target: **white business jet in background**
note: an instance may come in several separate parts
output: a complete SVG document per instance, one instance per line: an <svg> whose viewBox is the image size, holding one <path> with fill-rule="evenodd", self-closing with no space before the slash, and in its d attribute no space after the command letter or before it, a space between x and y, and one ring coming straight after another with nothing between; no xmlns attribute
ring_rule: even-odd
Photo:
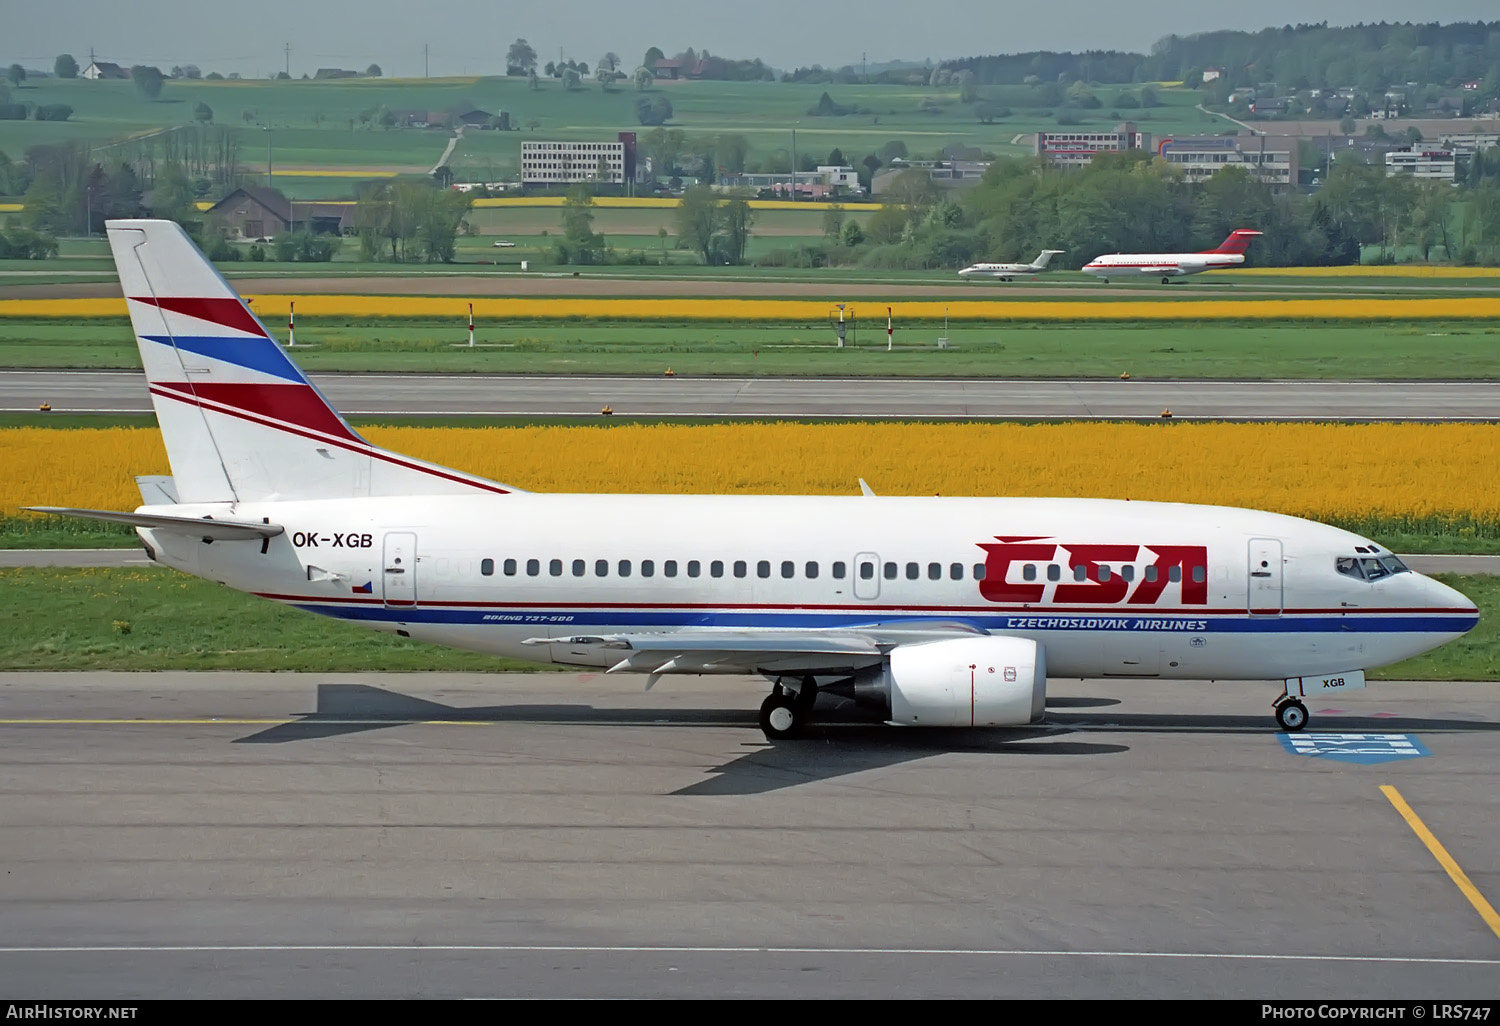
<svg viewBox="0 0 1500 1026"><path fill-rule="evenodd" d="M1364 670L1421 653L1463 635L1477 623L1477 608L1459 592L1414 572L1369 538L1304 520L1244 509L1111 499L536 494L378 448L360 437L328 404L176 223L121 219L106 227L172 470L171 477L138 478L145 503L131 513L34 506L39 510L134 525L151 559L258 597L403 637L503 656L648 675L647 687L669 674L756 674L771 683L759 722L773 740L796 735L824 690L871 703L888 722L924 726L1012 726L1043 719L1047 676L1281 681L1275 716L1285 730L1299 730L1308 719L1304 696L1364 687Z"/></svg>
<svg viewBox="0 0 1500 1026"><path fill-rule="evenodd" d="M1146 276L1160 276L1162 284L1168 284L1171 278L1244 264L1246 251L1252 239L1262 235L1261 231L1240 229L1234 231L1215 249L1192 253L1158 254L1113 254L1101 256L1085 265L1081 271L1101 278L1106 284L1111 277Z"/></svg>
<svg viewBox="0 0 1500 1026"><path fill-rule="evenodd" d="M1046 270L1051 258L1064 252L1060 250L1043 250L1035 260L1029 264L1011 263L977 263L958 271L960 278L982 277L997 278L1002 281L1010 281L1014 277L1038 273Z"/></svg>

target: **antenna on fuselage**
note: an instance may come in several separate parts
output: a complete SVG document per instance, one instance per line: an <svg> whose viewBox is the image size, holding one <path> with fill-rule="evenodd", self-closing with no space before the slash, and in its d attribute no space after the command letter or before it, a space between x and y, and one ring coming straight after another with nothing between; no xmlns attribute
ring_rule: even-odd
<svg viewBox="0 0 1500 1026"><path fill-rule="evenodd" d="M867 497L874 497L875 493L863 478L859 478L858 482L860 486L862 494Z"/></svg>

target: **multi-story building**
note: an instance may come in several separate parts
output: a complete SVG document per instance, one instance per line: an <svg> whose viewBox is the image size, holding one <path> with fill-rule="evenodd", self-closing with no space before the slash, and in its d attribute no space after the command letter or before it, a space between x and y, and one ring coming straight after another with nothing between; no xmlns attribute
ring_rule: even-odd
<svg viewBox="0 0 1500 1026"><path fill-rule="evenodd" d="M1164 138L1157 146L1157 155L1171 165L1182 169L1188 181L1203 181L1225 166L1240 166L1260 181L1277 186L1292 186L1298 183L1298 142L1297 138L1247 134L1232 136L1176 136Z"/></svg>
<svg viewBox="0 0 1500 1026"><path fill-rule="evenodd" d="M1385 158L1387 176L1406 174L1418 179L1451 182L1456 180L1456 159L1454 151L1427 146L1419 145L1401 150L1394 150L1386 153Z"/></svg>
<svg viewBox="0 0 1500 1026"><path fill-rule="evenodd" d="M1140 132L1133 122L1125 122L1108 131L1092 131L1084 129L1065 129L1036 133L1035 154L1056 164L1068 167L1081 167L1090 163L1096 153L1149 148L1150 134Z"/></svg>
<svg viewBox="0 0 1500 1026"><path fill-rule="evenodd" d="M620 133L616 141L522 141L522 186L563 186L583 182L622 185L635 179L635 133Z"/></svg>

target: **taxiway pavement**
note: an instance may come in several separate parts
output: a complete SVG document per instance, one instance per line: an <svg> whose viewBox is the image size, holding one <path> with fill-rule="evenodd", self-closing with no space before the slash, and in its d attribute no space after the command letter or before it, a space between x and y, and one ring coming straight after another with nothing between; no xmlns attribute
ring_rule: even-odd
<svg viewBox="0 0 1500 1026"><path fill-rule="evenodd" d="M869 379L379 374L328 373L309 375L336 408L347 415L598 415L607 405L615 416L694 417L1077 419L1160 419L1164 410L1177 419L1362 421L1379 420L1500 420L1500 390L1493 382L1359 381L1210 381L934 379ZM0 370L0 411L37 411L44 403L56 412L149 412L150 399L142 373L133 371Z"/></svg>
<svg viewBox="0 0 1500 1026"><path fill-rule="evenodd" d="M1493 999L1500 940L1381 788L1395 789L1482 895L1500 898L1496 684L1386 684L1312 705L1312 731L1408 736L1431 753L1373 765L1294 754L1270 724L1272 685L1053 681L1046 725L1002 731L923 731L868 724L826 697L808 739L768 745L754 722L764 683L740 678L671 678L644 694L639 679L590 675L395 675L0 673L0 823L4 823L0 908L0 992L23 998L533 996L1144 997Z"/></svg>

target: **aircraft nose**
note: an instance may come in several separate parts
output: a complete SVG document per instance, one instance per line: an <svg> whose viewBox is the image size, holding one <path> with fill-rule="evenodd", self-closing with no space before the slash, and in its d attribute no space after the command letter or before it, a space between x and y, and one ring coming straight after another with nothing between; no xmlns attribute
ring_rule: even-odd
<svg viewBox="0 0 1500 1026"><path fill-rule="evenodd" d="M1424 575L1416 575L1419 579L1422 592L1421 600L1425 607L1435 610L1442 610L1470 618L1462 628L1465 632L1472 629L1477 623L1479 611L1476 603L1463 593L1452 587Z"/></svg>

